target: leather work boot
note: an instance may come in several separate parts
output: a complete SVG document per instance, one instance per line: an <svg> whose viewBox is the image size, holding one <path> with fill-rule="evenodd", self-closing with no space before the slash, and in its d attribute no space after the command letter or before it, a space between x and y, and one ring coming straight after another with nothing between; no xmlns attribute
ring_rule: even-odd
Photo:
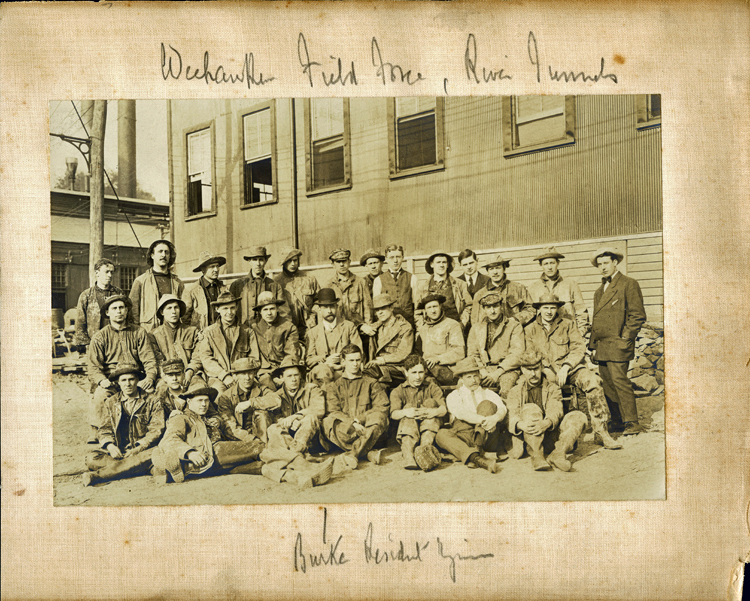
<svg viewBox="0 0 750 601"><path fill-rule="evenodd" d="M175 483L180 483L184 482L184 472L178 456L174 451L164 451L164 464L165 468L170 474Z"/></svg>
<svg viewBox="0 0 750 601"><path fill-rule="evenodd" d="M594 440L599 443L603 445L607 449L622 449L622 444L612 438L608 432L603 427L600 429L594 429Z"/></svg>
<svg viewBox="0 0 750 601"><path fill-rule="evenodd" d="M383 449L379 449L375 450L371 450L367 453L367 457L368 461L376 465L380 465L382 462L382 457Z"/></svg>
<svg viewBox="0 0 750 601"><path fill-rule="evenodd" d="M434 444L436 433L431 431L426 431L421 434L420 445L427 446Z"/></svg>
<svg viewBox="0 0 750 601"><path fill-rule="evenodd" d="M90 472L84 472L82 476L82 484L84 487L89 486L98 482L97 474L94 472L88 471Z"/></svg>
<svg viewBox="0 0 750 601"><path fill-rule="evenodd" d="M633 435L645 432L646 431L644 427L640 425L637 421L632 422L625 422L624 425L625 427L623 431L623 436Z"/></svg>
<svg viewBox="0 0 750 601"><path fill-rule="evenodd" d="M523 456L524 452L524 442L522 438L518 436L512 436L512 449L508 452L508 456L513 459L519 459Z"/></svg>
<svg viewBox="0 0 750 601"><path fill-rule="evenodd" d="M419 469L419 467L415 460L414 455L414 451L416 443L413 438L409 437L405 437L402 442L401 448L403 456L405 460L405 469L411 470L415 470Z"/></svg>
<svg viewBox="0 0 750 601"><path fill-rule="evenodd" d="M546 459L545 461L543 450L542 451L543 436L535 436L524 434L524 438L527 446L528 453L532 462L532 468L536 471L548 471L552 469Z"/></svg>
<svg viewBox="0 0 750 601"><path fill-rule="evenodd" d="M334 458L333 469L334 475L339 475L345 472L357 469L358 465L358 459L349 453L343 453Z"/></svg>
<svg viewBox="0 0 750 601"><path fill-rule="evenodd" d="M575 436L575 432L561 432L558 440L552 453L548 456L547 461L556 468L562 471L569 472L572 466L571 462L566 458L566 454L571 451L576 442L577 436Z"/></svg>
<svg viewBox="0 0 750 601"><path fill-rule="evenodd" d="M476 466L480 468L485 469L491 473L495 474L499 472L500 468L497 464L495 460L491 460L481 456L482 455L477 454L473 461Z"/></svg>

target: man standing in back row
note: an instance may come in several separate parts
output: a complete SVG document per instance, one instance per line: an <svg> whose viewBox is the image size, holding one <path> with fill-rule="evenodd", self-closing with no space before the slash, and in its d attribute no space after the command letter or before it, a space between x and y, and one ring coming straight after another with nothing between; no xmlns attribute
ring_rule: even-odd
<svg viewBox="0 0 750 601"><path fill-rule="evenodd" d="M282 260L282 272L275 277L274 281L281 286L285 294L286 308L289 312L289 316L293 324L297 328L300 340L304 340L305 334L308 328L313 328L317 322L314 310L315 297L320 287L316 278L300 270L300 259L302 252L295 248L289 248L284 250L284 256Z"/></svg>
<svg viewBox="0 0 750 601"><path fill-rule="evenodd" d="M404 257L404 250L402 246L392 244L385 247L385 256L388 269L382 272L380 276L374 280L372 292L374 298L386 293L395 300L394 309L394 314L403 316L413 328L415 324L414 316L415 308L418 301L416 297L418 283L416 276L402 268Z"/></svg>
<svg viewBox="0 0 750 601"><path fill-rule="evenodd" d="M250 271L248 275L233 282L230 287L231 294L241 301L241 313L239 321L248 324L256 319L254 310L259 295L266 291L271 292L276 300L284 302L284 292L281 285L271 279L265 272L265 267L270 257L265 247L259 246L250 248L249 253L242 258L250 264ZM288 316L288 310L284 308L279 311L284 317Z"/></svg>
<svg viewBox="0 0 750 601"><path fill-rule="evenodd" d="M129 297L132 303L131 314L131 321L137 326L141 326L149 333L159 325L156 315L159 301L164 294L171 294L181 298L184 290L184 286L180 279L170 272L176 261L176 250L173 244L167 240L158 240L151 244L147 254L147 261L150 269L135 279L132 285Z"/></svg>

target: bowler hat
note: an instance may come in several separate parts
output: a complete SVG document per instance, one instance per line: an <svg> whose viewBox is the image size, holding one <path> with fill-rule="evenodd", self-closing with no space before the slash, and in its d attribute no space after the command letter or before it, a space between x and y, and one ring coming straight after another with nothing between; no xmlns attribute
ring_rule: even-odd
<svg viewBox="0 0 750 601"><path fill-rule="evenodd" d="M338 303L338 300L336 296L335 291L331 288L323 288L318 291L315 301L315 304L320 305L334 305Z"/></svg>
<svg viewBox="0 0 750 601"><path fill-rule="evenodd" d="M538 309L543 305L555 305L559 307L564 305L566 301L561 301L556 295L550 292L546 292L548 293L543 294L538 301L532 303L534 307Z"/></svg>
<svg viewBox="0 0 750 601"><path fill-rule="evenodd" d="M351 253L349 250L343 249L335 249L329 256L329 260L334 261L339 261L346 260L350 259Z"/></svg>
<svg viewBox="0 0 750 601"><path fill-rule="evenodd" d="M213 306L217 306L235 303L242 300L239 298L234 296L231 292L227 291L222 291L218 296L216 301L212 301L211 304Z"/></svg>
<svg viewBox="0 0 750 601"><path fill-rule="evenodd" d="M254 258L258 258L260 257L268 259L272 255L268 255L266 247L263 246L249 247L248 254L243 256L244 260L248 261Z"/></svg>
<svg viewBox="0 0 750 601"><path fill-rule="evenodd" d="M386 307L395 304L395 301L389 294L385 293L384 294L380 294L374 297L373 302L373 308L378 309Z"/></svg>
<svg viewBox="0 0 750 601"><path fill-rule="evenodd" d="M434 253L426 260L425 267L426 272L431 275L434 273L431 263L436 257L443 256L447 258L448 262L448 268L447 273L451 273L453 270L453 258L446 252L439 251Z"/></svg>
<svg viewBox="0 0 750 601"><path fill-rule="evenodd" d="M479 299L479 304L482 306L486 306L500 304L502 303L502 298L496 293L492 292Z"/></svg>
<svg viewBox="0 0 750 601"><path fill-rule="evenodd" d="M284 256L281 262L282 266L283 265L290 260L296 257L302 256L301 250L291 247L293 248L287 248L282 251Z"/></svg>
<svg viewBox="0 0 750 601"><path fill-rule="evenodd" d="M233 362L229 371L230 374L233 374L250 371L257 371L261 365L259 361L252 357L243 357L238 359Z"/></svg>
<svg viewBox="0 0 750 601"><path fill-rule="evenodd" d="M174 359L168 360L161 363L161 369L164 374L182 374L185 370L185 366L183 361L179 357Z"/></svg>
<svg viewBox="0 0 750 601"><path fill-rule="evenodd" d="M139 379L145 376L140 366L134 363L121 363L116 366L114 371L110 374L109 379L113 382L117 382L118 378L122 375L129 374L134 374Z"/></svg>
<svg viewBox="0 0 750 601"><path fill-rule="evenodd" d="M292 355L288 355L283 358L280 364L277 368L273 370L272 375L274 378L278 377L288 368L295 367L299 369L301 374L304 374L305 366L304 362L297 361Z"/></svg>
<svg viewBox="0 0 750 601"><path fill-rule="evenodd" d="M454 375L462 375L468 373L476 372L480 371L482 367L479 363L475 357L470 356L460 360L452 370Z"/></svg>
<svg viewBox="0 0 750 601"><path fill-rule="evenodd" d="M163 294L160 299L157 307L156 314L157 318L161 321L163 318L163 309L168 303L173 302L177 302L180 308L181 316L185 314L186 308L186 303L176 296L172 294Z"/></svg>
<svg viewBox="0 0 750 601"><path fill-rule="evenodd" d="M429 294L422 299L418 304L417 309L421 310L425 308L427 304L433 301L436 301L442 305L446 300L445 296L437 294Z"/></svg>
<svg viewBox="0 0 750 601"><path fill-rule="evenodd" d="M192 379L186 392L181 395L185 398L191 398L204 395L209 397L210 401L214 401L218 394L218 392L215 388L209 387L203 378L199 376L192 377Z"/></svg>
<svg viewBox="0 0 750 601"><path fill-rule="evenodd" d="M550 258L561 259L566 257L557 251L553 245L549 247L545 248L543 252L538 256L534 258L534 261L538 261L540 262L545 259Z"/></svg>
<svg viewBox="0 0 750 601"><path fill-rule="evenodd" d="M365 253L360 259L360 265L364 267L367 261L372 258L376 258L380 260L380 261L384 261L385 259L384 255L380 254L374 249L368 249Z"/></svg>
<svg viewBox="0 0 750 601"><path fill-rule="evenodd" d="M610 255L617 259L618 262L621 262L624 257L624 254L614 248L615 247L606 246L602 247L595 251L591 258L591 262L594 267L598 267L597 262L598 258L604 255Z"/></svg>
<svg viewBox="0 0 750 601"><path fill-rule="evenodd" d="M507 268L510 262L510 259L504 259L501 254L498 254L493 261L485 265L485 269L487 269L501 265L503 265Z"/></svg>
<svg viewBox="0 0 750 601"><path fill-rule="evenodd" d="M253 310L258 311L268 305L274 304L278 306L284 304L286 301L276 299L273 292L267 291L262 291L258 296Z"/></svg>
<svg viewBox="0 0 750 601"><path fill-rule="evenodd" d="M129 297L122 294L117 294L119 295L114 295L107 298L102 305L100 311L101 315L105 315L108 308L111 304L117 301L121 301L124 302L127 308L130 309L132 308L132 302Z"/></svg>
<svg viewBox="0 0 750 601"><path fill-rule="evenodd" d="M168 267L172 267L174 265L176 258L176 249L174 245L171 241L160 239L162 240L157 240L150 245L146 255L148 267L153 267L154 263L151 255L156 247L162 244L167 245L170 249L170 258L168 263Z"/></svg>
<svg viewBox="0 0 750 601"><path fill-rule="evenodd" d="M195 274L203 271L207 267L212 264L217 264L220 266L225 265L227 261L225 257L216 255L206 251L201 251L199 258L200 264L192 270Z"/></svg>

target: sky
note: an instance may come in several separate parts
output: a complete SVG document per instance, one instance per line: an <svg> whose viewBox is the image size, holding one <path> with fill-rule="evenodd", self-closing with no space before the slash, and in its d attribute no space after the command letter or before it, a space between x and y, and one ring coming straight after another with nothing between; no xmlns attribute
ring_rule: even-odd
<svg viewBox="0 0 750 601"><path fill-rule="evenodd" d="M166 100L137 100L136 105L136 172L137 180L143 189L151 193L157 201L167 203L169 198L169 188L167 158L167 137ZM77 137L86 137L82 126L71 101L51 101L50 106L50 133L64 134ZM51 185L66 172L66 157L78 157L78 172L86 171L86 163L82 156L74 146L54 136L50 136L50 181ZM107 111L107 121L105 131L105 168L110 174L117 169L117 101L109 101ZM80 101L75 100L75 106L81 113Z"/></svg>

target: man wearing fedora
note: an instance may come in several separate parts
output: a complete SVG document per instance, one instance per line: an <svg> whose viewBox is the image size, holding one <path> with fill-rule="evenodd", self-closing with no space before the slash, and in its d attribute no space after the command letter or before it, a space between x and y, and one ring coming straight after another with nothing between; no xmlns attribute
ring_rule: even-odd
<svg viewBox="0 0 750 601"><path fill-rule="evenodd" d="M331 376L335 378L339 376L343 370L341 352L345 346L352 344L362 349L362 341L357 328L353 323L339 316L337 306L339 302L333 289L329 288L323 288L318 293L315 300L318 310L319 320L317 325L307 331L306 340L306 364L313 380L327 379L325 372L331 372Z"/></svg>
<svg viewBox="0 0 750 601"><path fill-rule="evenodd" d="M235 360L230 371L235 380L231 386L219 395L217 402L219 414L223 423L225 435L229 440L249 440L256 439L266 442L268 427L274 422L271 412L281 408L281 398L275 392L258 381L256 376L260 367L260 362L253 358L246 357Z"/></svg>
<svg viewBox="0 0 750 601"><path fill-rule="evenodd" d="M298 330L290 320L280 316L278 308L285 301L277 301L270 292L262 292L258 297L255 308L256 319L250 324L257 337L260 353L261 367L259 371L259 380L270 389L275 390L276 386L272 379L271 374L287 355L297 359L301 354Z"/></svg>
<svg viewBox="0 0 750 601"><path fill-rule="evenodd" d="M431 277L418 285L417 298L422 299L429 295L440 295L446 299L443 304L443 311L448 318L453 319L461 323L464 328L468 325L471 317L472 297L468 290L466 282L450 275L453 270L453 257L443 252L435 252L425 261L425 270ZM419 328L424 318L423 312L418 310L416 314L416 323Z"/></svg>
<svg viewBox="0 0 750 601"><path fill-rule="evenodd" d="M104 258L97 261L95 265L95 284L80 294L77 305L77 314L75 327L74 344L81 346L88 346L94 335L109 322L101 313L101 308L108 297L123 294L122 290L111 284L115 268L114 263L108 259Z"/></svg>
<svg viewBox="0 0 750 601"><path fill-rule="evenodd" d="M637 409L632 385L627 375L628 365L635 355L635 340L646 318L641 289L637 281L620 273L618 267L624 255L612 247L604 247L597 250L591 258L592 265L598 268L602 276L602 284L595 293L591 335L588 347L593 351L593 360L598 363L604 391L608 402L612 419L611 431L622 430L624 435L631 435L644 431L638 420Z"/></svg>
<svg viewBox="0 0 750 601"><path fill-rule="evenodd" d="M501 460L507 458L501 445L501 430L503 421L507 413L506 406L498 395L490 390L482 387L480 371L482 367L475 357L469 356L459 362L453 370L456 376L461 376L462 386L449 394L445 402L452 421L452 426L438 430L435 440L436 445L468 466L486 469L491 473L496 473L500 470L495 459L486 458L485 453L493 453Z"/></svg>
<svg viewBox="0 0 750 601"><path fill-rule="evenodd" d="M466 283L470 294L473 298L477 292L489 282L489 277L478 271L479 265L477 255L473 250L465 249L458 254L458 259L459 264L463 270L463 274L457 278Z"/></svg>
<svg viewBox="0 0 750 601"><path fill-rule="evenodd" d="M195 377L185 394L186 406L183 412L172 414L167 421L165 434L152 455L153 468L152 472L157 483L166 484L170 476L175 483L182 483L187 476L212 476L226 473L235 474L260 474L262 464L257 460L264 447L263 443L256 439L244 440L227 440L223 437L221 420L215 416L210 416L209 409L217 394L215 389L208 386L202 378Z"/></svg>
<svg viewBox="0 0 750 601"><path fill-rule="evenodd" d="M97 434L101 448L88 453L85 460L88 471L83 474L83 485L87 486L105 481L147 474L150 468L153 448L164 432L165 426L162 404L153 396L140 389L137 384L142 375L140 366L134 363L121 363L110 374L111 382L118 385L119 391L106 400L102 417L102 421Z"/></svg>
<svg viewBox="0 0 750 601"><path fill-rule="evenodd" d="M586 416L580 411L574 409L564 415L561 390L556 381L548 378L543 372L543 357L536 348L525 351L521 358L522 375L517 384L511 391L508 400L509 417L508 422L508 429L512 437L512 448L508 456L519 460L523 455L525 446L531 459L532 467L535 471L549 471L553 466L562 471L570 471L571 464L566 455L573 449L587 422Z"/></svg>
<svg viewBox="0 0 750 601"><path fill-rule="evenodd" d="M424 318L417 334L419 343L424 361L428 374L434 377L440 385L448 386L456 383L452 370L456 363L466 356L466 349L461 324L455 320L446 317L442 309L445 298L441 295L431 294L422 299L418 305L418 310L423 311Z"/></svg>
<svg viewBox="0 0 750 601"><path fill-rule="evenodd" d="M263 292L271 292L274 298L280 301L284 301L284 292L281 286L266 274L265 267L271 255L267 251L266 246L250 247L248 254L244 255L244 260L250 263L250 270L248 275L233 282L229 288L233 296L241 300L241 308L242 312L240 321L248 324L256 318L253 309L257 303L258 296ZM282 313L286 316L287 310L283 308Z"/></svg>
<svg viewBox="0 0 750 601"><path fill-rule="evenodd" d="M335 272L334 276L326 287L333 289L338 300L339 316L343 319L350 321L364 334L368 336L375 336L375 330L372 325L373 319L373 302L367 285L363 279L350 272L350 250L336 249L329 256Z"/></svg>
<svg viewBox="0 0 750 601"><path fill-rule="evenodd" d="M389 423L389 399L382 385L372 378L362 374L362 350L354 345L348 345L342 349L343 374L339 379L328 384L326 391L326 415L323 420L322 429L327 439L345 452L338 456L335 465L337 469L356 469L360 458L365 455L373 464L380 464L382 449L372 450L376 443L387 430Z"/></svg>
<svg viewBox="0 0 750 601"><path fill-rule="evenodd" d="M303 272L299 269L302 252L295 248L285 249L282 261L282 271L273 279L283 288L290 319L298 331L300 339L303 340L307 329L316 326L316 315L313 309L316 295L320 287L316 278Z"/></svg>
<svg viewBox="0 0 750 601"><path fill-rule="evenodd" d="M559 310L560 315L574 321L582 335L587 335L589 325L588 312L578 283L574 280L562 276L559 271L559 261L565 257L551 245L533 259L539 262L542 269L542 276L528 287L528 292L534 304L547 294L553 294L564 303Z"/></svg>
<svg viewBox="0 0 750 601"><path fill-rule="evenodd" d="M414 332L412 327L402 315L396 315L394 311L395 299L387 294L380 294L374 298L373 304L378 321L378 325L372 358L367 364L364 370L364 374L388 384L394 381L403 381L404 377L402 365L404 360L412 353L414 341Z"/></svg>
<svg viewBox="0 0 750 601"><path fill-rule="evenodd" d="M200 279L186 288L182 298L186 307L183 313L183 322L187 325L195 326L201 331L215 322L216 316L215 312L211 309L211 303L217 300L220 293L226 289L219 278L220 268L226 264L226 257L214 255L206 251L200 252L199 265L193 269L193 273L202 273Z"/></svg>
<svg viewBox="0 0 750 601"><path fill-rule="evenodd" d="M531 302L531 298L526 287L522 284L508 280L505 273L511 260L503 258L499 253L492 262L487 264L486 268L490 281L475 294L471 320L473 326L481 321L485 314L485 306L480 302L483 297L491 293L500 296L503 310L506 316L515 318L523 326L532 321L536 314Z"/></svg>
<svg viewBox="0 0 750 601"><path fill-rule="evenodd" d="M388 294L395 300L394 309L394 314L403 316L413 328L415 324L415 306L418 300L417 296L418 282L416 276L402 268L404 257L404 248L399 245L391 244L385 247L385 258L388 268L379 275L374 281L372 291L374 298L382 294Z"/></svg>
<svg viewBox="0 0 750 601"><path fill-rule="evenodd" d="M508 394L520 375L518 361L525 348L524 329L517 320L507 317L503 310L503 301L499 294L493 292L483 296L479 299L484 315L479 323L472 327L469 334L467 355L474 358L481 367L482 383L498 391L502 398L507 398Z"/></svg>
<svg viewBox="0 0 750 601"><path fill-rule="evenodd" d="M147 254L147 262L150 269L136 278L131 286L130 297L132 304L131 320L134 324L139 325L149 333L158 325L156 315L159 299L167 293L181 298L185 287L180 279L170 272L176 261L176 250L173 244L167 240L156 240L149 248Z"/></svg>
<svg viewBox="0 0 750 601"><path fill-rule="evenodd" d="M161 364L166 361L180 358L185 366L184 380L183 385L187 387L193 375L201 370L201 365L196 350L199 340L199 332L197 327L186 325L181 321L185 310L185 302L174 295L166 294L160 299L157 311L157 319L161 325L154 329L149 336L158 363Z"/></svg>
<svg viewBox="0 0 750 601"><path fill-rule="evenodd" d="M621 448L621 444L611 438L607 429L610 416L600 377L585 366L585 342L579 328L574 321L561 315L565 302L552 293L548 292L532 304L538 311L537 318L525 328L526 345L539 350L543 357L543 370L546 379L557 384L561 388L569 383L585 392L592 428L598 440L607 449Z"/></svg>
<svg viewBox="0 0 750 601"><path fill-rule="evenodd" d="M95 334L90 343L87 356L88 362L88 376L95 388L93 393L89 416L92 433L89 442L95 442L98 429L103 424L103 413L105 400L116 392L115 383L109 380L117 365L122 363L135 364L143 368L145 376L140 385L145 392L152 392L158 375L157 364L152 346L144 329L129 322L128 315L131 302L129 298L123 295L115 295L106 299L101 308L102 315L107 317L110 322Z"/></svg>
<svg viewBox="0 0 750 601"><path fill-rule="evenodd" d="M251 357L259 361L260 353L256 334L251 328L240 321L239 312L240 299L236 297L230 292L225 291L220 294L217 300L211 303L220 318L216 322L203 331L203 338L198 345L198 358L205 373L208 377L208 384L214 388L221 393L234 383L234 379L230 371L233 362L240 358Z"/></svg>
<svg viewBox="0 0 750 601"><path fill-rule="evenodd" d="M368 249L362 256L360 259L360 266L365 268L367 272L363 279L365 280L369 290L371 298L373 297L373 287L375 279L383 272L383 263L386 257L374 249Z"/></svg>

